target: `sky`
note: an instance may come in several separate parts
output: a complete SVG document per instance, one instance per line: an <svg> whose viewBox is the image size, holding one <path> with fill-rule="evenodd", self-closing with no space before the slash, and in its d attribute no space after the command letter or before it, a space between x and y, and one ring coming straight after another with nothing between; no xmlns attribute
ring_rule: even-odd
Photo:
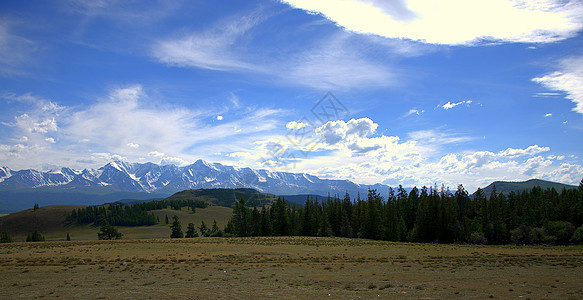
<svg viewBox="0 0 583 300"><path fill-rule="evenodd" d="M14 169L98 168L113 160L186 166L200 159L232 166L291 172L305 172L327 179L346 179L363 184L383 183L393 186L444 185L454 190L461 183L471 192L496 180L517 181L535 178L577 185L583 177L583 1L529 1L407 0L171 1L5 1L0 2L0 165Z"/></svg>

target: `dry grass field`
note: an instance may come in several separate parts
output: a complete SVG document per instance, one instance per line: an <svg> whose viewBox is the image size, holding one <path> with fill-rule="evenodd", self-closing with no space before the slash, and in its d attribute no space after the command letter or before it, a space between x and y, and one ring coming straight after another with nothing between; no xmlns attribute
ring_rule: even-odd
<svg viewBox="0 0 583 300"><path fill-rule="evenodd" d="M474 298L531 299L582 299L583 293L583 247L525 247L422 244L381 242L355 239L291 237L266 237L262 238L230 238L160 239L24 243L0 244L0 299L29 298L90 298L159 299L180 298L199 299L286 298L319 299L345 298L356 299L401 298L424 299Z"/></svg>

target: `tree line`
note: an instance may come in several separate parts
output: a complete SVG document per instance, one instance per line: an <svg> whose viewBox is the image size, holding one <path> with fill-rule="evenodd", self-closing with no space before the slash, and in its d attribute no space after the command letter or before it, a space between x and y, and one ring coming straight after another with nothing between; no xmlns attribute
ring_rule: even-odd
<svg viewBox="0 0 583 300"><path fill-rule="evenodd" d="M564 189L559 193L553 188L543 190L539 187L519 192L497 193L495 186L489 197L479 188L472 198L461 184L453 194L446 188L431 187L413 188L409 193L400 186L395 190L391 189L385 198L375 190L370 189L364 200L359 195L354 201L347 192L343 199L337 196L319 200L308 196L303 207L299 207L280 198L270 206L249 208L244 198L234 204L233 214L225 229L225 234L237 236L278 236L287 235L310 236L332 236L394 241L490 244L558 244L583 243L583 180L578 189Z"/></svg>
<svg viewBox="0 0 583 300"><path fill-rule="evenodd" d="M169 207L175 210L179 210L184 207L188 207L190 211L195 212L196 208L205 208L209 205L201 200L162 200L160 201L154 201L124 205L118 202L103 206L80 208L72 211L70 215L66 218L67 222L78 225L87 224L93 224L98 225L105 219L111 226L144 226L157 224L159 221L151 211L154 210L164 209Z"/></svg>

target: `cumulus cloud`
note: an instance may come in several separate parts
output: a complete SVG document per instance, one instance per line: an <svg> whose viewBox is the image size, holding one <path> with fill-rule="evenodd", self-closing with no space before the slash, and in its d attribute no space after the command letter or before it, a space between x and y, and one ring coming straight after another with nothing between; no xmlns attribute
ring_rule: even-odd
<svg viewBox="0 0 583 300"><path fill-rule="evenodd" d="M353 142L360 138L366 137L374 133L379 125L368 118L361 118L359 119L351 119L350 121L346 122L342 120L334 121L330 121L321 126L316 129L316 134L322 137L324 142L330 145L336 144L340 142L347 142L345 141Z"/></svg>
<svg viewBox="0 0 583 300"><path fill-rule="evenodd" d="M127 144L128 147L136 149L140 147L140 145L135 143L130 142L130 143Z"/></svg>
<svg viewBox="0 0 583 300"><path fill-rule="evenodd" d="M223 116L221 115L219 115L215 118L219 121L223 120Z"/></svg>
<svg viewBox="0 0 583 300"><path fill-rule="evenodd" d="M545 117L551 117L552 115L552 113L548 113L543 116Z"/></svg>
<svg viewBox="0 0 583 300"><path fill-rule="evenodd" d="M551 90L566 92L566 98L572 101L575 105L573 111L583 114L583 56L581 57L577 57L565 59L559 63L559 67L557 71L551 73L540 77L533 78L532 81L538 83ZM546 93L550 95L554 93Z"/></svg>
<svg viewBox="0 0 583 300"><path fill-rule="evenodd" d="M286 128L293 130L299 130L304 128L309 125L307 123L301 122L291 121L286 124Z"/></svg>
<svg viewBox="0 0 583 300"><path fill-rule="evenodd" d="M482 40L497 42L549 43L574 36L583 26L582 16L583 12L581 4L577 1L567 2L552 0L531 2L502 0L480 1L449 0L435 1L430 0L408 1L346 0L342 1L322 0L281 0L292 6L313 13L321 14L345 29L360 33L377 35L389 38L409 39L431 44L464 45L479 44ZM494 17L497 22L492 22Z"/></svg>

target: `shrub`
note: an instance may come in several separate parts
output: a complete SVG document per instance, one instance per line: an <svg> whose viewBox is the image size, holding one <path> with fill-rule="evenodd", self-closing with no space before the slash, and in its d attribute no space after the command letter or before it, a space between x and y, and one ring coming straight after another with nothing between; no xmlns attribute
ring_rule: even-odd
<svg viewBox="0 0 583 300"><path fill-rule="evenodd" d="M562 245L567 245L572 237L575 231L575 226L568 222L558 221L554 221L552 222L548 222L545 228L549 236L554 236L556 239L556 243Z"/></svg>
<svg viewBox="0 0 583 300"><path fill-rule="evenodd" d="M511 236L511 240L517 245L525 245L529 243L530 242L529 235L529 234L532 229L530 226L522 225L519 226L519 227L515 229L510 232Z"/></svg>
<svg viewBox="0 0 583 300"><path fill-rule="evenodd" d="M473 232L470 236L470 241L472 244L483 245L488 243L488 241L487 239L482 232L476 231L477 232Z"/></svg>
<svg viewBox="0 0 583 300"><path fill-rule="evenodd" d="M533 228L529 233L529 237L530 243L539 245L548 244L554 244L556 237L548 235L546 230L543 228Z"/></svg>
<svg viewBox="0 0 583 300"><path fill-rule="evenodd" d="M100 232L98 232L98 239L101 240L107 240L120 239L124 235L116 230L113 226L109 224L105 218L103 220L102 218Z"/></svg>
<svg viewBox="0 0 583 300"><path fill-rule="evenodd" d="M572 242L576 244L583 244L583 226L580 226L575 230L573 235L571 239Z"/></svg>

